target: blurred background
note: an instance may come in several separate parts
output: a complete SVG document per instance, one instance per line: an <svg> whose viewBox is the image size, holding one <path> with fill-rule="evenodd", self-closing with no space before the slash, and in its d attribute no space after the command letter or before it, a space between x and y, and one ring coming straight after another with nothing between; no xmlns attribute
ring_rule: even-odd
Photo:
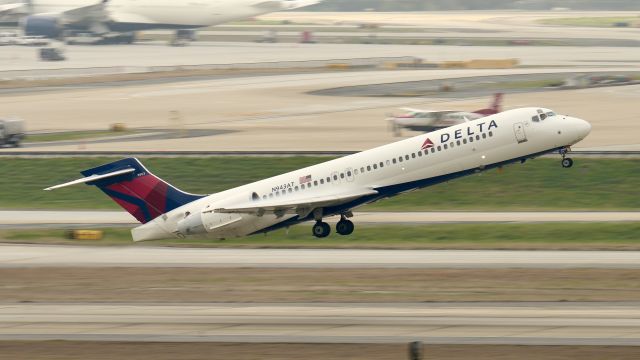
<svg viewBox="0 0 640 360"><path fill-rule="evenodd" d="M470 359L637 359L640 355L640 197L636 194L640 171L640 127L637 105L640 95L640 5L639 1L559 0L470 0L180 1L0 0L0 356L12 359L179 359L290 359L392 359L413 358ZM359 228L351 237L312 238L310 223L251 237L220 241L201 238L132 243L130 231L138 222L96 189L79 186L46 193L41 189L77 178L80 171L124 157L137 156L154 174L190 193L212 193L505 110L532 105L590 121L593 132L571 150L576 165L564 170L556 154L417 191L356 209L354 221Z"/></svg>

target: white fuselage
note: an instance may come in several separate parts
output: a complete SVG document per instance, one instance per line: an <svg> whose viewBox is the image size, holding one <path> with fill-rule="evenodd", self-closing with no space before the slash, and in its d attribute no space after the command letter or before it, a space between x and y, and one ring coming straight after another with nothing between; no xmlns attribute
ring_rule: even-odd
<svg viewBox="0 0 640 360"><path fill-rule="evenodd" d="M108 21L118 23L145 24L155 24L160 28L166 25L189 28L201 27L215 25L234 20L247 18L271 12L285 10L310 5L316 2L311 0L281 0L277 1L245 0L194 0L190 1L180 0L108 0L104 6ZM84 7L99 4L100 0L32 0L31 5L31 14L57 14Z"/></svg>
<svg viewBox="0 0 640 360"><path fill-rule="evenodd" d="M290 213L277 215L271 214L253 214L215 213L214 209L252 202L259 206L261 201L288 200L295 202L296 198L314 196L319 197L365 189L378 190L378 195L331 209L325 209L325 215L341 214L363 204L512 162L525 159L562 148L582 140L590 132L590 126L586 121L572 117L552 114L551 110L539 108L523 108L508 111L450 127L277 176L211 195L183 206L133 230L134 240L147 240L176 236L176 225L187 213L200 215L210 238L225 238L236 237L268 230L314 218ZM540 111L547 115L544 120L533 121ZM303 189L300 179L305 179L305 185Z"/></svg>

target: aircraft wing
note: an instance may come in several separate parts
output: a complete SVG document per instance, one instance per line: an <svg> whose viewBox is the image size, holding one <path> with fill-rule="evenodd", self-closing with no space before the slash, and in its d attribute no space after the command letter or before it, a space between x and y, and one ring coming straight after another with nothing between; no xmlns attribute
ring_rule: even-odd
<svg viewBox="0 0 640 360"><path fill-rule="evenodd" d="M287 213L295 213L301 216L306 216L315 209L324 207L341 205L365 196L374 195L378 194L378 191L371 189L364 189L359 191L353 191L344 193L287 200L259 200L238 205L215 209L214 212L225 213L253 213L257 214L274 213L281 216Z"/></svg>
<svg viewBox="0 0 640 360"><path fill-rule="evenodd" d="M99 3L81 7L71 9L63 12L64 18L67 23L74 23L95 24L104 22L108 20L108 16L105 10L105 2L99 2Z"/></svg>
<svg viewBox="0 0 640 360"><path fill-rule="evenodd" d="M8 4L0 4L0 15L12 14L13 13L17 10L22 8L26 5L23 3L10 3Z"/></svg>
<svg viewBox="0 0 640 360"><path fill-rule="evenodd" d="M273 10L277 11L282 10L290 10L317 4L323 0L264 0L262 1L257 1L253 6L257 8L268 10Z"/></svg>

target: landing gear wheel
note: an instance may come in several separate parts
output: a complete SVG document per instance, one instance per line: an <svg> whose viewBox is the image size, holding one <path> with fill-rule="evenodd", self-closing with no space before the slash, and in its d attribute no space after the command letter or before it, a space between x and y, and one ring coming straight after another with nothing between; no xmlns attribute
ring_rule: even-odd
<svg viewBox="0 0 640 360"><path fill-rule="evenodd" d="M573 160L570 158L563 158L561 162L563 168L571 168L573 165Z"/></svg>
<svg viewBox="0 0 640 360"><path fill-rule="evenodd" d="M317 221L312 228L312 232L314 236L318 238L322 238L326 237L330 234L331 230L330 226L326 223L321 221Z"/></svg>
<svg viewBox="0 0 640 360"><path fill-rule="evenodd" d="M352 234L354 230L354 226L353 222L349 220L344 219L339 221L336 225L336 232L341 235L348 235Z"/></svg>

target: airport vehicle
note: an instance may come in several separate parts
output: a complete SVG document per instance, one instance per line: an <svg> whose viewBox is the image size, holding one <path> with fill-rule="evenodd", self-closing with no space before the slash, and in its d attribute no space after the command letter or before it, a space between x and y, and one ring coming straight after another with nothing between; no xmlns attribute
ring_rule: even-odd
<svg viewBox="0 0 640 360"><path fill-rule="evenodd" d="M40 60L45 61L61 61L66 60L63 49L58 47L48 47L44 48L39 49L39 56Z"/></svg>
<svg viewBox="0 0 640 360"><path fill-rule="evenodd" d="M395 136L400 136L402 128L417 131L427 132L448 127L466 122L470 120L475 120L485 116L491 115L501 112L503 93L495 93L493 101L489 108L481 109L472 112L468 112L455 110L424 110L408 108L403 108L406 112L400 115L391 115L387 120Z"/></svg>
<svg viewBox="0 0 640 360"><path fill-rule="evenodd" d="M572 167L573 161L566 156L570 145L577 143L589 134L591 127L589 123L580 119L556 114L551 110L539 108L519 108L389 144L210 195L196 195L184 192L156 177L135 158L124 159L83 171L84 178L46 188L50 190L81 183L97 186L144 225L132 229L133 241L140 241L175 237L204 236L215 238L231 238L266 232L313 220L312 234L320 238L328 236L332 228L322 219L331 216L341 216L335 231L343 236L353 233L352 210L360 206L407 192L516 162L521 162L546 153L559 152L562 157L562 167Z"/></svg>
<svg viewBox="0 0 640 360"><path fill-rule="evenodd" d="M181 43L180 40L193 38L194 29L215 25L277 11L293 9L317 3L321 0L209 0L195 1L173 0L30 0L25 3L22 10L25 15L20 22L25 34L59 39L77 34L92 34L115 42L132 43L135 39L134 31L157 29L176 29L176 34L171 43ZM5 11L18 11L14 4L6 4ZM3 11L0 6L0 16Z"/></svg>
<svg viewBox="0 0 640 360"><path fill-rule="evenodd" d="M21 142L25 136L25 130L24 121L20 119L15 118L3 119L0 118L0 146L4 146L8 145L14 147L19 147Z"/></svg>

